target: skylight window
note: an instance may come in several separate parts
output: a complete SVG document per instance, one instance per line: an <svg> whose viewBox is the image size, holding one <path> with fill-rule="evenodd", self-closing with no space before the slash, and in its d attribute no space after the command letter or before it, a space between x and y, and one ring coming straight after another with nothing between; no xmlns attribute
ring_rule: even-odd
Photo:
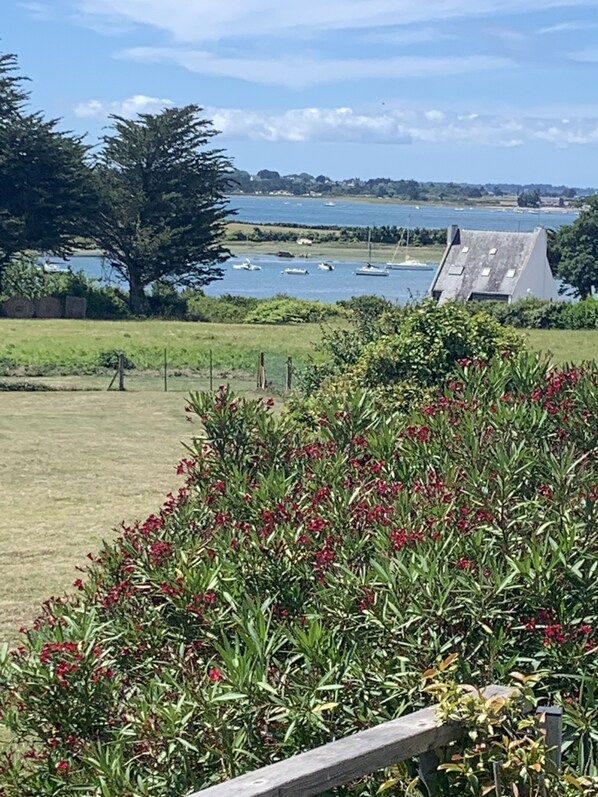
<svg viewBox="0 0 598 797"><path fill-rule="evenodd" d="M489 276L491 272L491 269L488 267L484 267L481 272L481 275L485 277Z"/></svg>
<svg viewBox="0 0 598 797"><path fill-rule="evenodd" d="M497 249L498 248L494 247L489 250L489 255L491 255L492 256L497 254Z"/></svg>
<svg viewBox="0 0 598 797"><path fill-rule="evenodd" d="M465 254L469 252L469 248L468 246L464 246L461 251L462 254Z"/></svg>
<svg viewBox="0 0 598 797"><path fill-rule="evenodd" d="M507 278L512 278L514 277L516 273L516 269L512 268L507 270L506 275Z"/></svg>
<svg viewBox="0 0 598 797"><path fill-rule="evenodd" d="M448 271L449 275L454 275L459 276L463 274L464 268L465 267L457 265L454 265L450 266Z"/></svg>

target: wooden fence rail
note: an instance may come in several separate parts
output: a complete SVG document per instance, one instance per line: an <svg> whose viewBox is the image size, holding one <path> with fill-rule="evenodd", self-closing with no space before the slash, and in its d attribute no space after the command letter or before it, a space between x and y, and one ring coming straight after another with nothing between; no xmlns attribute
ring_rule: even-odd
<svg viewBox="0 0 598 797"><path fill-rule="evenodd" d="M460 738L464 732L464 727L456 723L438 724L436 708L430 707L338 740L195 793L188 797L310 797L413 757L420 756L420 771L423 781L436 770L437 760L433 752ZM558 710L540 709L539 713L555 748L554 762L560 762L560 730ZM500 696L509 697L513 690L506 686L492 685L483 690L483 697Z"/></svg>

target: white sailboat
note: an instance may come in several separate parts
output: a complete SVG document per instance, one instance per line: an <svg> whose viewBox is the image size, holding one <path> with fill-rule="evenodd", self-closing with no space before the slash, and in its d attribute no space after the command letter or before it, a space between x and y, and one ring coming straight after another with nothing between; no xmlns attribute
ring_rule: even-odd
<svg viewBox="0 0 598 797"><path fill-rule="evenodd" d="M290 275L308 275L309 273L310 272L306 269L302 268L288 268L283 270L281 273L284 273Z"/></svg>
<svg viewBox="0 0 598 797"><path fill-rule="evenodd" d="M365 276L387 277L389 273L387 269L378 267L371 263L371 230L368 230L368 257L366 265L354 271L356 275Z"/></svg>
<svg viewBox="0 0 598 797"><path fill-rule="evenodd" d="M386 265L388 269L396 270L432 271L435 267L425 262L413 258L409 255L410 233L410 226L407 226L405 249L405 255L403 261L397 261L396 257L402 242L402 235L396 247L391 260Z"/></svg>
<svg viewBox="0 0 598 797"><path fill-rule="evenodd" d="M324 271L334 271L334 267L335 266L330 263L324 262L322 262L318 264L318 269Z"/></svg>

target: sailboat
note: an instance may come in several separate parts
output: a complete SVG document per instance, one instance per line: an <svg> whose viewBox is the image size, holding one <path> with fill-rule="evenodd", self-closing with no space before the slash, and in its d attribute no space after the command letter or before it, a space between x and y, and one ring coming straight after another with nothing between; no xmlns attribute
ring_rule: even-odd
<svg viewBox="0 0 598 797"><path fill-rule="evenodd" d="M366 265L354 271L356 275L366 276L387 277L389 274L388 269L375 266L371 263L371 230L368 228L368 257Z"/></svg>
<svg viewBox="0 0 598 797"><path fill-rule="evenodd" d="M409 254L410 232L410 226L407 226L407 231L405 247L405 256L403 261L396 261L396 257L402 241L402 236L397 244L391 260L386 263L387 268L395 270L433 271L436 268L434 266L411 257Z"/></svg>

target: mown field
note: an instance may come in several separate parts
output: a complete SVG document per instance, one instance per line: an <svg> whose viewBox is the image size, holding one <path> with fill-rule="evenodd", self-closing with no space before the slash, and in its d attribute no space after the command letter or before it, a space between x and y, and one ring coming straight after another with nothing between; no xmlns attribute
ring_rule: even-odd
<svg viewBox="0 0 598 797"><path fill-rule="evenodd" d="M76 374L93 372L100 364L110 366L117 352L123 352L138 370L162 369L166 348L169 367L173 369L202 370L208 366L210 350L215 368L254 370L259 351L274 357L289 357L304 361L321 335L320 325L314 324L280 326L219 324L150 320L144 321L113 321L27 320L0 319L0 374L21 372L32 375L48 373Z"/></svg>
<svg viewBox="0 0 598 797"><path fill-rule="evenodd" d="M121 520L145 516L157 508L166 492L178 484L174 466L184 452L183 443L195 429L184 420L185 393L208 386L205 377L171 376L166 394L158 374L129 372L126 393L106 393L106 374L41 378L56 388L77 388L82 392L0 393L0 639L15 639L19 625L30 622L41 600L69 588L77 574L76 569ZM8 357L33 371L49 363L59 369L65 362L71 374L90 365L98 351L121 349L153 367L160 364L165 345L172 361L196 363L212 347L215 359L253 363L256 350L305 359L320 335L317 325L272 328L148 321L138 322L0 321L0 363ZM556 361L578 361L595 357L598 350L598 331L555 331L533 330L524 332L530 348L551 351ZM250 376L240 386L249 392L254 385ZM219 371L217 382L226 380L226 371Z"/></svg>

